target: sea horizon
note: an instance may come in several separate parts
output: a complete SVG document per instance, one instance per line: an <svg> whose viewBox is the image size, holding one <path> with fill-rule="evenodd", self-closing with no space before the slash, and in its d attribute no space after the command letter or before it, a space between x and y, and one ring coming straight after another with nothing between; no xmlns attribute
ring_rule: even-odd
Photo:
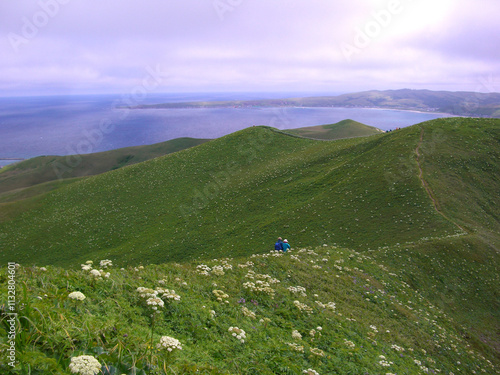
<svg viewBox="0 0 500 375"><path fill-rule="evenodd" d="M342 120L351 119L385 131L408 126L432 119L452 116L452 114L373 108L315 107L201 108L179 109L138 109L118 108L130 104L152 104L197 101L271 99L295 97L318 94L311 92L234 92L198 93L157 93L138 98L120 94L23 96L15 97L0 97L0 167L17 161L5 159L27 159L39 156L81 154L105 151L124 147L146 145L162 142L181 137L204 138L217 138L248 127L258 125L272 126L282 130L335 123ZM340 94L331 92L332 96Z"/></svg>

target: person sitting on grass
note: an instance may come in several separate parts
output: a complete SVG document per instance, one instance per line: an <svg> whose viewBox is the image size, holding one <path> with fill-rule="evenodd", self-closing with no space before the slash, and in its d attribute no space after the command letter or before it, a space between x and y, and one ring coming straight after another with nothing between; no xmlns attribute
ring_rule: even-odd
<svg viewBox="0 0 500 375"><path fill-rule="evenodd" d="M290 248L291 247L288 242L287 239L285 239L282 244L283 253L284 252L286 253Z"/></svg>
<svg viewBox="0 0 500 375"><path fill-rule="evenodd" d="M280 237L278 237L277 242L275 244L275 250L278 251L283 250L283 245L282 238Z"/></svg>

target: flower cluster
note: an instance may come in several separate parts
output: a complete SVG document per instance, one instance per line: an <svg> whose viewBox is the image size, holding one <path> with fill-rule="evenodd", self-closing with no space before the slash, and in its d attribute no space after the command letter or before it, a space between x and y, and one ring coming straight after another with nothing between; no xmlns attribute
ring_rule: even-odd
<svg viewBox="0 0 500 375"><path fill-rule="evenodd" d="M305 304L301 303L298 301L294 301L293 304L301 311L303 311L310 314L311 312L312 314L312 308Z"/></svg>
<svg viewBox="0 0 500 375"><path fill-rule="evenodd" d="M220 290L214 290L212 291L215 296L216 296L217 300L217 301L221 302L226 299L229 298L229 295L224 292ZM228 303L227 299L226 302L227 303Z"/></svg>
<svg viewBox="0 0 500 375"><path fill-rule="evenodd" d="M176 301L179 301L181 297L173 290L158 288L156 290L159 294L163 294L160 296L163 298L172 299Z"/></svg>
<svg viewBox="0 0 500 375"><path fill-rule="evenodd" d="M319 301L315 301L317 305L321 308L326 309L328 309L332 311L335 311L336 307L336 304L333 302L329 302L326 304L323 303Z"/></svg>
<svg viewBox="0 0 500 375"><path fill-rule="evenodd" d="M197 272L202 275L209 276L212 274L217 276L221 276L225 274L225 270L230 270L234 267L228 262L232 259L228 258L220 259L221 265L216 265L212 267L212 268L204 264L199 265L195 268L197 268ZM215 260L212 260L216 262L220 260L214 259Z"/></svg>
<svg viewBox="0 0 500 375"><path fill-rule="evenodd" d="M292 338L296 340L300 340L302 339L302 335L296 330L292 331Z"/></svg>
<svg viewBox="0 0 500 375"><path fill-rule="evenodd" d="M306 297L306 288L299 286L293 287L295 286L291 286L287 288L289 291L295 294L298 294L304 297Z"/></svg>
<svg viewBox="0 0 500 375"><path fill-rule="evenodd" d="M68 296L68 298L82 301L87 297L82 293L78 291L76 291L71 293Z"/></svg>
<svg viewBox="0 0 500 375"><path fill-rule="evenodd" d="M393 344L391 347L392 349L396 349L395 350L400 352L405 351L405 349L397 345Z"/></svg>
<svg viewBox="0 0 500 375"><path fill-rule="evenodd" d="M217 276L221 276L225 274L224 269L222 266L214 266L212 269L211 273Z"/></svg>
<svg viewBox="0 0 500 375"><path fill-rule="evenodd" d="M232 270L233 266L228 262L232 260L231 258L223 258L225 259L221 259L220 261L222 265L223 269L228 270ZM217 261L216 259L215 261Z"/></svg>
<svg viewBox="0 0 500 375"><path fill-rule="evenodd" d="M314 370L309 368L310 369L304 370L303 369L303 374L310 375L319 375L319 373L318 372Z"/></svg>
<svg viewBox="0 0 500 375"><path fill-rule="evenodd" d="M242 343L244 343L244 339L246 338L246 334L244 330L240 329L237 327L230 327L228 331L232 334L232 336L239 340Z"/></svg>
<svg viewBox="0 0 500 375"><path fill-rule="evenodd" d="M92 356L83 355L76 357L72 357L69 367L72 373L84 375L94 375L100 372L101 368L101 365L97 359Z"/></svg>
<svg viewBox="0 0 500 375"><path fill-rule="evenodd" d="M110 274L109 272L106 272L102 270L92 269L91 271L90 269L90 274L91 274L97 279L102 280L103 276L105 278L109 278Z"/></svg>
<svg viewBox="0 0 500 375"><path fill-rule="evenodd" d="M247 261L246 263L242 264L238 264L239 269L240 268L253 267L254 265L255 264L251 261Z"/></svg>
<svg viewBox="0 0 500 375"><path fill-rule="evenodd" d="M165 349L169 352L171 352L175 349L182 350L182 346L179 340L176 339L168 336L162 336L158 345L157 343L157 348L160 349Z"/></svg>
<svg viewBox="0 0 500 375"><path fill-rule="evenodd" d="M353 349L355 348L355 344L351 341L347 340L344 339L344 342L349 348Z"/></svg>
<svg viewBox="0 0 500 375"><path fill-rule="evenodd" d="M138 287L136 290L140 295L143 298L152 298L157 297L158 293L158 292L152 289L143 287Z"/></svg>
<svg viewBox="0 0 500 375"><path fill-rule="evenodd" d="M271 296L272 298L275 294L275 290L270 287L269 283L261 280L257 280L254 284L254 282L246 282L243 284L243 288L248 289L252 291L258 292L262 292Z"/></svg>
<svg viewBox="0 0 500 375"><path fill-rule="evenodd" d="M87 271L91 269L92 269L92 267L93 261L89 260L88 262L87 260L85 264L81 264L82 270Z"/></svg>
<svg viewBox="0 0 500 375"><path fill-rule="evenodd" d="M384 367L390 367L391 364L393 364L393 362L387 361L385 356L381 355L379 357L381 360L379 362L380 365Z"/></svg>
<svg viewBox="0 0 500 375"><path fill-rule="evenodd" d="M247 308L243 306L242 309L243 314L246 316L251 318L252 319L256 319L256 314Z"/></svg>
<svg viewBox="0 0 500 375"><path fill-rule="evenodd" d="M304 346L301 346L295 343L287 343L288 347L289 346L295 351L303 353L304 351Z"/></svg>
<svg viewBox="0 0 500 375"><path fill-rule="evenodd" d="M323 356L325 355L323 350L316 348L311 348L310 350L311 354L321 357L325 357Z"/></svg>
<svg viewBox="0 0 500 375"><path fill-rule="evenodd" d="M157 298L160 293L162 299L163 298L172 299L178 301L179 301L181 297L172 290L160 288L159 287L154 290L150 288L140 287L139 286L136 290L140 295L143 298L147 298L152 299Z"/></svg>
<svg viewBox="0 0 500 375"><path fill-rule="evenodd" d="M85 264L81 264L81 267L83 271L89 271L91 275L95 277L96 279L109 278L110 274L109 272L106 272L102 270L93 269L92 266L93 262L88 260ZM101 261L101 268L104 263L105 267L103 268L105 268L111 265L111 261L107 260L103 260L105 261Z"/></svg>
<svg viewBox="0 0 500 375"><path fill-rule="evenodd" d="M113 261L105 259L107 260L101 260L100 263L100 267L105 269L112 266L112 262Z"/></svg>
<svg viewBox="0 0 500 375"><path fill-rule="evenodd" d="M164 303L162 299L157 297L152 297L154 298L148 298L146 302L147 305L152 307L152 309L156 311L158 308L158 307L162 308L164 307Z"/></svg>
<svg viewBox="0 0 500 375"><path fill-rule="evenodd" d="M207 276L211 275L210 274L211 268L206 265L202 264L196 267L199 274Z"/></svg>
<svg viewBox="0 0 500 375"><path fill-rule="evenodd" d="M280 283L280 281L278 279L274 278L267 274L258 274L253 271L254 270L249 270L245 276L245 277L254 280L252 279L262 280L266 280L267 283L272 284Z"/></svg>

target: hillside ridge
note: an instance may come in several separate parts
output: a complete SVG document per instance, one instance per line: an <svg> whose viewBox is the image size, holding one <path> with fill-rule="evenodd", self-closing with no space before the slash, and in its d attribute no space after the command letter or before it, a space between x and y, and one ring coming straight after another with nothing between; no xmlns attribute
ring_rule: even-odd
<svg viewBox="0 0 500 375"><path fill-rule="evenodd" d="M190 363L213 363L218 354L208 349L228 328L219 323L208 327L211 337L205 342L205 331L193 326L208 305L234 325L251 332L260 325L242 323L242 299L263 305L264 300L241 286L262 279L244 280L248 272L237 264L255 263L256 273L268 275L284 283L275 297L259 308L250 302L245 306L263 317L280 319L272 331L274 349L284 344L278 339L299 328L304 336L312 329L302 318L295 301L308 306L336 302L341 315L364 323L347 322L346 340L368 347L365 339L383 346L418 347L427 351L427 356L453 373L460 358L450 344L480 353L462 359L470 370L484 368L480 355L496 364L500 358L497 332L500 326L500 302L498 298L500 226L499 207L500 173L500 119L449 118L433 120L393 132L326 142L299 137L268 127L251 127L195 147L76 181L43 194L0 205L0 256L6 264L13 259L31 281L26 284L38 309L59 306L59 314L69 314L78 326L88 314L75 315L64 306L66 292L80 291L90 296L87 307L96 314L102 314L100 305L93 302L100 294L112 318L116 313L116 303L134 307L129 316L136 326L138 343L149 335L143 307L133 288L152 286L164 276L170 288L182 286L175 278L198 280L185 295L186 305L170 306L160 332L185 340L187 349L195 342L207 346L205 361L189 351L182 358ZM324 371L377 372L373 358L367 359L365 350L356 352L352 369L327 361L317 365ZM111 273L110 285L83 271L71 271L88 262L108 259L121 271ZM312 249L318 256L303 250L296 265L293 251L284 258L268 253L278 235L288 239L294 249ZM230 263L239 277L206 281L201 275L192 275L203 265L216 270ZM329 351L340 345L329 323L342 319L334 314L325 323L325 347L318 347L333 359L337 356ZM458 337L442 343L434 325L432 311L442 311L440 327L447 322L446 333ZM400 336L367 335L370 325L408 334ZM231 296L227 309L218 310L213 289ZM53 286L46 301L35 299L41 290L38 280ZM123 334L131 334L110 320L102 331L109 340L113 326ZM289 287L306 287L308 296L288 296ZM402 357L388 359L396 366L408 366L406 351ZM42 267L55 271L55 279L43 279ZM0 274L0 286L7 288L6 278ZM94 338L92 343L106 348L106 343ZM364 304L360 316L354 315L362 300ZM52 346L63 352L64 340ZM286 267L266 261L283 260ZM270 356L261 363L276 363ZM224 263L213 259L235 259ZM425 366L437 368L430 360ZM362 317L365 312L373 322ZM216 361L222 369L227 365Z"/></svg>
<svg viewBox="0 0 500 375"><path fill-rule="evenodd" d="M469 233L468 231L447 216L441 211L439 202L437 198L429 185L425 180L423 171L420 159L420 149L422 145L424 133L424 128L421 128L420 139L416 149L415 148L416 160L418 166L419 174L418 176L421 182L423 187L427 193L427 194L433 205L436 212L452 223L464 233Z"/></svg>

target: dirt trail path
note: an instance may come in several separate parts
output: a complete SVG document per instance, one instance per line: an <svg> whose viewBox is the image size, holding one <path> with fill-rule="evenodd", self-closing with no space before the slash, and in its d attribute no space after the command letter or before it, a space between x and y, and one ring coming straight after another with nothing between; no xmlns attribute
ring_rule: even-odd
<svg viewBox="0 0 500 375"><path fill-rule="evenodd" d="M469 233L468 231L454 221L448 217L442 212L438 201L432 190L428 184L425 180L423 176L423 171L420 159L420 148L423 141L424 131L423 127L421 130L419 142L415 150L417 164L419 171L419 178L427 194L433 203L434 208L438 214L439 214L448 221L453 224L465 233Z"/></svg>

